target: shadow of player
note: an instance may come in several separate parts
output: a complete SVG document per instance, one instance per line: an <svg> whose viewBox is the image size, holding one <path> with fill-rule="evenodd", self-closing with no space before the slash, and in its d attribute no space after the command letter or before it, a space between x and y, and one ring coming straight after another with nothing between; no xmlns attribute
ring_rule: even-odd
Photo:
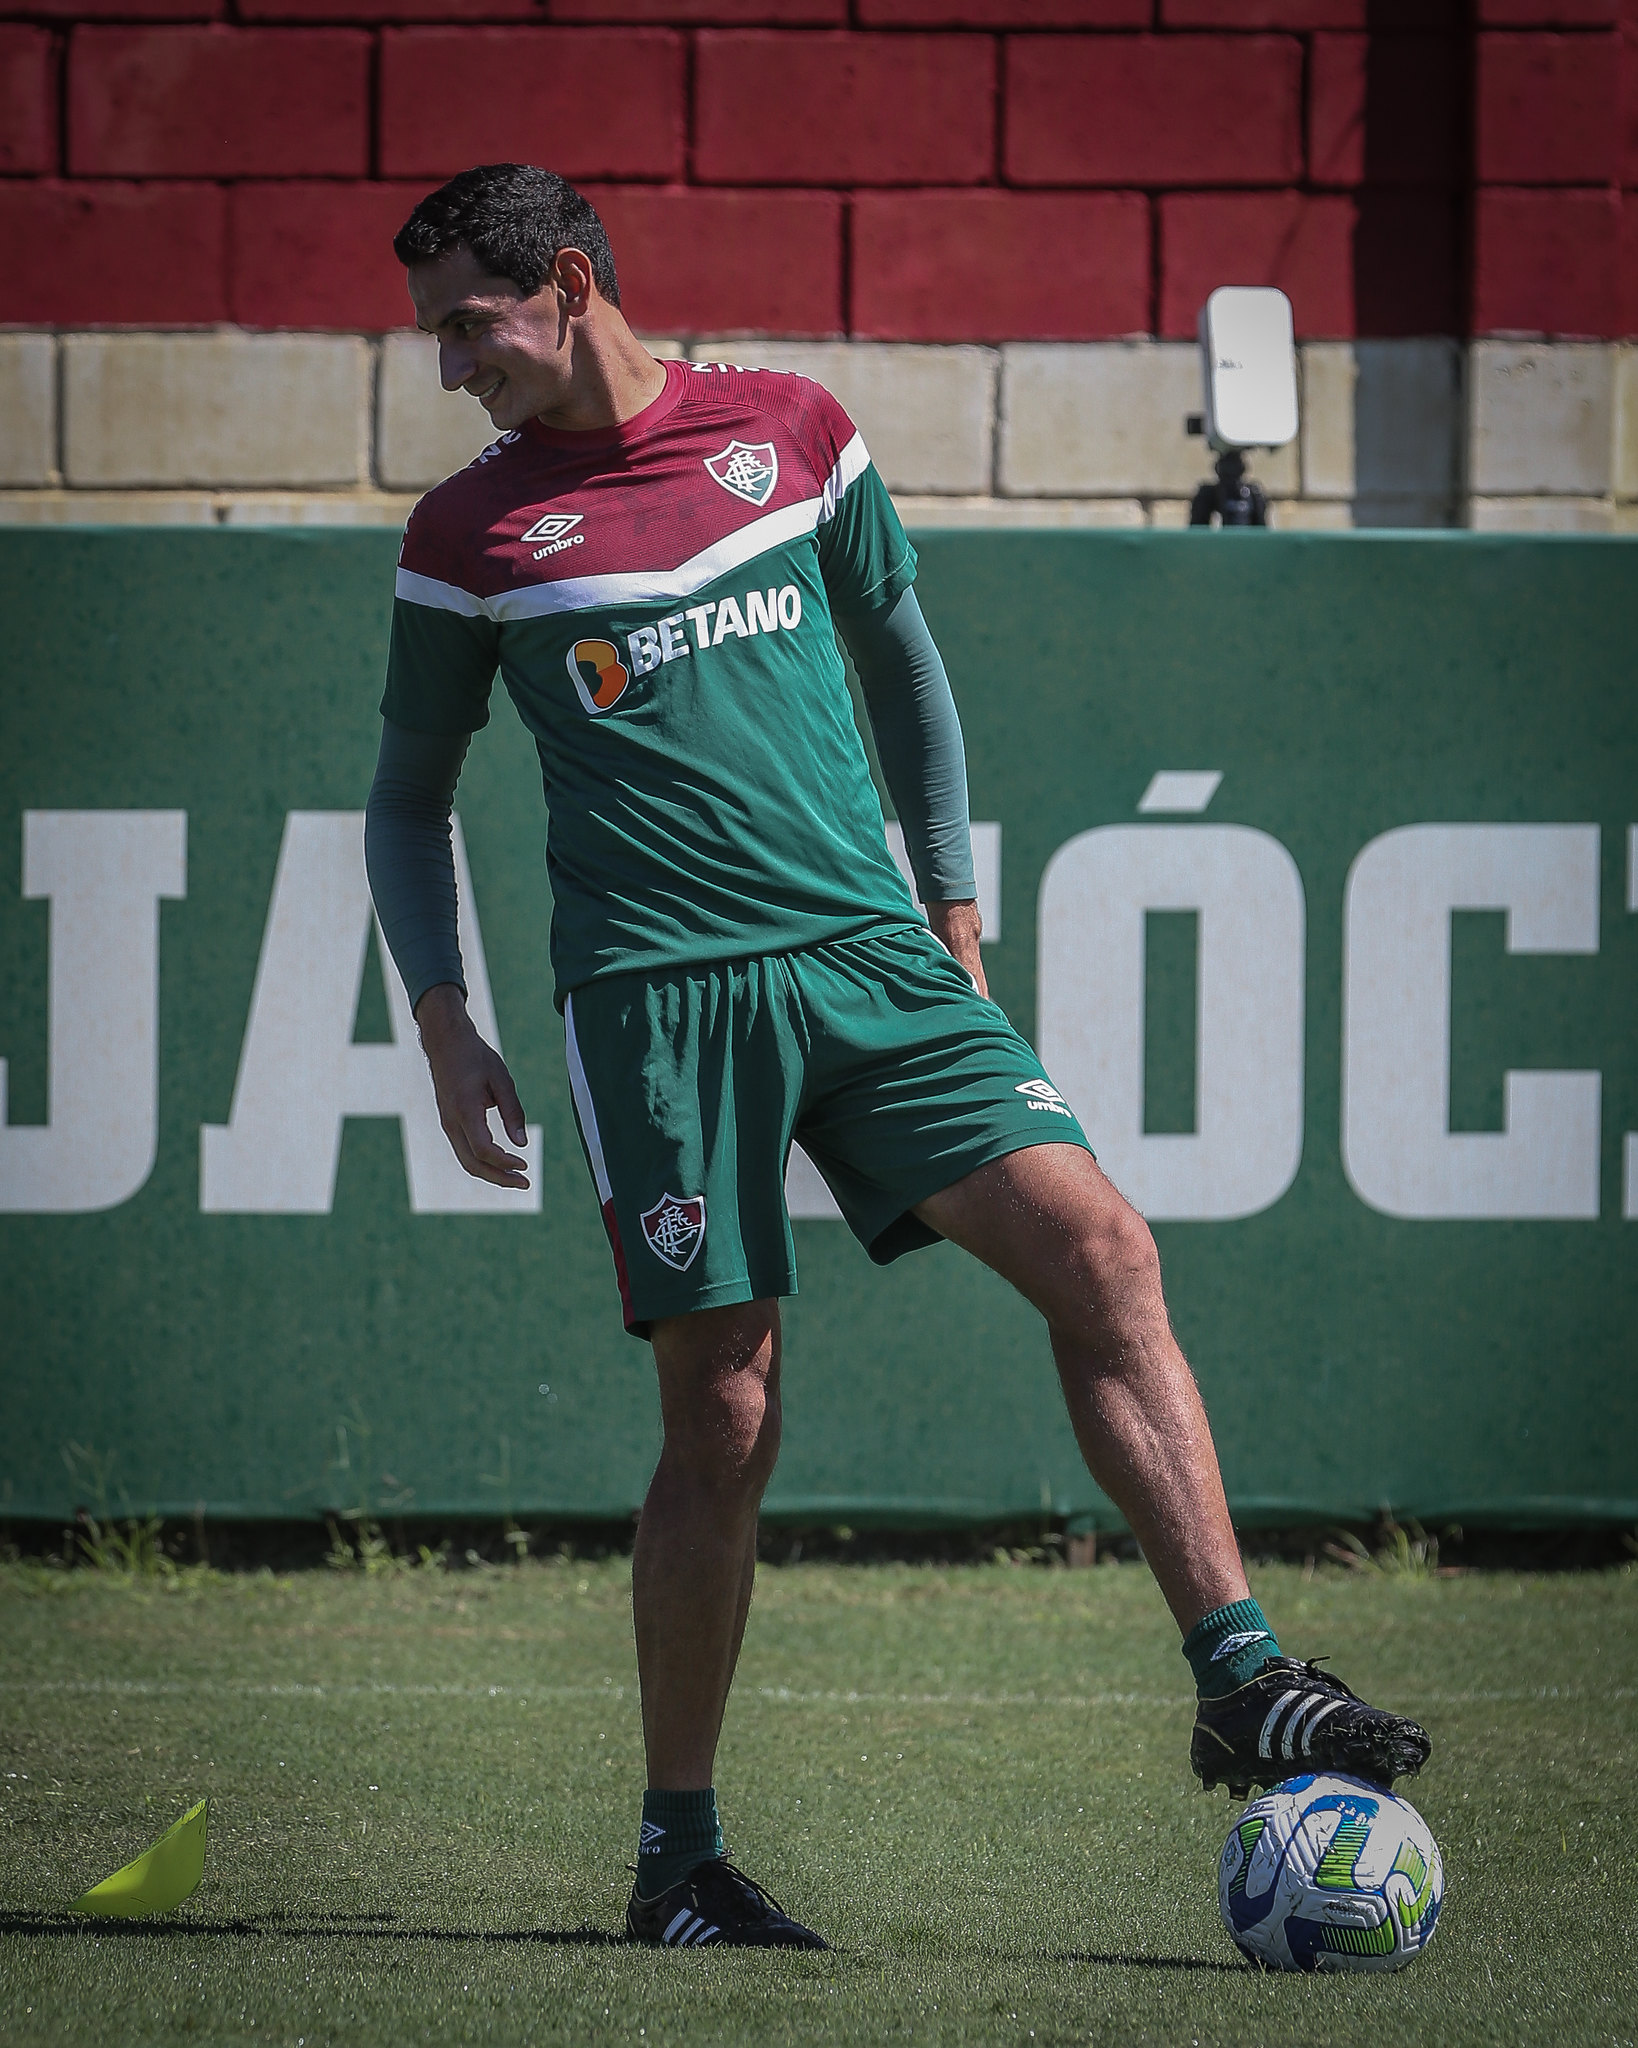
<svg viewBox="0 0 1638 2048"><path fill-rule="evenodd" d="M625 1936L587 1925L571 1929L534 1928L487 1929L399 1926L392 1911L299 1913L283 1909L231 1918L171 1918L150 1920L95 1918L58 1911L0 1911L0 1934L37 1938L91 1937L160 1940L198 1937L451 1943L482 1945L529 1945L598 1946L624 1944Z"/></svg>

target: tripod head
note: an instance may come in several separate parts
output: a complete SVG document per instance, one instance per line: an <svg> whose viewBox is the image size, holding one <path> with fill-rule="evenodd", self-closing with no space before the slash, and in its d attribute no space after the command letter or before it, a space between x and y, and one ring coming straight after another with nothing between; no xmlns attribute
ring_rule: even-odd
<svg viewBox="0 0 1638 2048"><path fill-rule="evenodd" d="M1187 417L1187 432L1205 437L1217 456L1214 481L1201 484L1191 501L1190 526L1267 527L1268 510L1265 492L1246 476L1245 453L1254 447L1279 447L1294 439L1299 427L1292 311L1286 296L1276 288L1220 287L1209 296L1198 323L1206 401L1206 412Z"/></svg>
<svg viewBox="0 0 1638 2048"><path fill-rule="evenodd" d="M1210 526L1214 520L1223 527L1267 527L1267 498L1261 487L1246 476L1243 456L1240 450L1231 449L1218 456L1215 481L1201 483L1191 502L1189 522L1190 526Z"/></svg>

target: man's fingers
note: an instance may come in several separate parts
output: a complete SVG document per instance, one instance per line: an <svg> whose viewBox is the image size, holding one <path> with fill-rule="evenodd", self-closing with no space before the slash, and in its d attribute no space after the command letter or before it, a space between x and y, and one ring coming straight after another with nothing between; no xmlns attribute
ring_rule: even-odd
<svg viewBox="0 0 1638 2048"><path fill-rule="evenodd" d="M430 1044L423 1032L444 1131L464 1172L494 1185L527 1189L527 1160L497 1143L487 1120L490 1107L498 1108L511 1143L521 1148L528 1142L523 1109L503 1060L477 1036L468 1024L453 1046L441 1040Z"/></svg>
<svg viewBox="0 0 1638 2048"><path fill-rule="evenodd" d="M497 1185L525 1188L529 1185L526 1176L527 1160L505 1150L495 1142L485 1112L467 1114L462 1119L462 1134L472 1162L462 1161L468 1172Z"/></svg>
<svg viewBox="0 0 1638 2048"><path fill-rule="evenodd" d="M471 1176L499 1186L527 1188L527 1160L507 1152L495 1143L485 1113L456 1111L444 1121L444 1131L463 1170Z"/></svg>
<svg viewBox="0 0 1638 2048"><path fill-rule="evenodd" d="M496 1065L498 1070L491 1077L496 1103L505 1129L514 1144L523 1147L527 1141L525 1118L521 1103L509 1072L497 1058Z"/></svg>

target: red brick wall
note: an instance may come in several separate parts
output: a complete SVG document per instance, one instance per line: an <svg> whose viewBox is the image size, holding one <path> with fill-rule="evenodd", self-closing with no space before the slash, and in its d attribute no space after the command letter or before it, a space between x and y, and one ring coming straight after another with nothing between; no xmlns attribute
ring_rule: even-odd
<svg viewBox="0 0 1638 2048"><path fill-rule="evenodd" d="M0 0L0 320L24 323L203 323L377 329L406 324L407 308L389 237L420 192L468 162L511 157L547 163L589 188L607 214L633 322L652 332L753 331L937 341L1190 334L1204 292L1223 280L1282 284L1305 336L1523 331L1608 337L1638 329L1638 0Z"/></svg>

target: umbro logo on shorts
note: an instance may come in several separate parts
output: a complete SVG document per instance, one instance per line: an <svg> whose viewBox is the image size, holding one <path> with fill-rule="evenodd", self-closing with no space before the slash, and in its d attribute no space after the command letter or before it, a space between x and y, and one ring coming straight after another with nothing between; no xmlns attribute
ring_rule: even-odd
<svg viewBox="0 0 1638 2048"><path fill-rule="evenodd" d="M1045 1079L1037 1079L1016 1084L1015 1092L1030 1098L1028 1106L1032 1110L1061 1114L1067 1116L1073 1115L1060 1093Z"/></svg>
<svg viewBox="0 0 1638 2048"><path fill-rule="evenodd" d="M777 484L778 456L774 443L746 444L735 439L716 455L704 459L704 466L713 479L729 492L759 508L767 504Z"/></svg>
<svg viewBox="0 0 1638 2048"><path fill-rule="evenodd" d="M680 1273L689 1267L703 1242L706 1226L706 1205L704 1196L682 1198L666 1192L652 1208L641 1214L640 1220L645 1239L657 1258Z"/></svg>

